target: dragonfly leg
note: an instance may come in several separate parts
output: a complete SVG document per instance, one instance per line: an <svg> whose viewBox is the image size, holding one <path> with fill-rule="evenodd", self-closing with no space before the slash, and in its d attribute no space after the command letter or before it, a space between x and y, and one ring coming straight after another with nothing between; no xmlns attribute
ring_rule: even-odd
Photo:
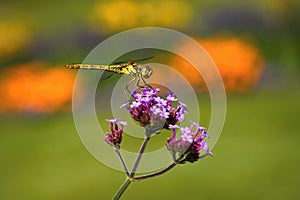
<svg viewBox="0 0 300 200"><path fill-rule="evenodd" d="M144 76L140 76L140 77L145 85L151 88L153 88L151 85L147 84L147 83L143 77Z"/></svg>
<svg viewBox="0 0 300 200"><path fill-rule="evenodd" d="M126 92L128 92L130 96L132 95L129 89L128 90L128 86L137 78L135 77L127 83L124 89L128 91ZM127 95L125 91L126 97Z"/></svg>
<svg viewBox="0 0 300 200"><path fill-rule="evenodd" d="M136 84L137 88L140 88L140 76L137 76L138 79L137 80Z"/></svg>

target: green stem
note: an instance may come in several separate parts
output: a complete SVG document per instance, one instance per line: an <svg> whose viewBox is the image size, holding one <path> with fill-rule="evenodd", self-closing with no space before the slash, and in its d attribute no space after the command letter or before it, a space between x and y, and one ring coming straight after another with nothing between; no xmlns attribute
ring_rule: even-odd
<svg viewBox="0 0 300 200"><path fill-rule="evenodd" d="M124 169L127 176L129 176L129 172L124 160L122 155L121 154L120 150L117 146L116 148L114 148L121 162L121 164L122 164Z"/></svg>
<svg viewBox="0 0 300 200"><path fill-rule="evenodd" d="M137 180L142 180L158 176L163 174L167 172L176 166L183 158L183 156L180 157L176 159L175 161L165 168L159 171L152 173L140 176L135 177L132 179Z"/></svg>
<svg viewBox="0 0 300 200"><path fill-rule="evenodd" d="M126 179L126 180L115 195L113 199L114 200L119 200L125 191L128 187L132 181L131 179Z"/></svg>
<svg viewBox="0 0 300 200"><path fill-rule="evenodd" d="M129 176L130 178L134 177L135 174L138 166L139 164L145 149L149 140L150 140L150 136L146 136L144 139L144 140L140 149L137 157L131 172Z"/></svg>
<svg viewBox="0 0 300 200"><path fill-rule="evenodd" d="M145 137L140 149L138 153L138 155L135 162L131 172L129 175L129 176L123 184L115 195L113 199L113 200L117 200L120 199L123 194L134 179L131 177L134 177L136 171L141 159L146 147L148 142L150 138L150 135L148 130L146 130L146 137ZM119 157L122 163L124 168L125 168L126 173L128 173L128 171L124 161L119 151L117 151Z"/></svg>

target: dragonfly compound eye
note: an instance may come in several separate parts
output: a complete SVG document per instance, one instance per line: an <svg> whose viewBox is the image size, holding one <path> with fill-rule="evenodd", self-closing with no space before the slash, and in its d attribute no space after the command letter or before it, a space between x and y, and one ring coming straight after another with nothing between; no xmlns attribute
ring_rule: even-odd
<svg viewBox="0 0 300 200"><path fill-rule="evenodd" d="M148 78L152 75L153 70L148 66L144 66L141 73L142 73L142 76L147 79Z"/></svg>

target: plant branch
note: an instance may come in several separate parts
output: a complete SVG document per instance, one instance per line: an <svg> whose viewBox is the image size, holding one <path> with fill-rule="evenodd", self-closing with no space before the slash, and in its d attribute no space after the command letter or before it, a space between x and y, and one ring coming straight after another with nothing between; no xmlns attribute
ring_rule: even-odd
<svg viewBox="0 0 300 200"><path fill-rule="evenodd" d="M132 181L132 180L127 178L126 180L122 185L118 191L115 195L113 199L114 200L119 200L120 198L128 187Z"/></svg>
<svg viewBox="0 0 300 200"><path fill-rule="evenodd" d="M129 176L129 172L125 162L122 155L121 156L120 148L119 147L115 147L114 149L118 156L121 162L121 164L122 164L124 169L127 176Z"/></svg>
<svg viewBox="0 0 300 200"><path fill-rule="evenodd" d="M146 133L146 137L145 137L140 149L137 157L131 172L129 176L130 178L134 177L135 174L140 161L147 145L147 144L150 139L150 135L149 137Z"/></svg>
<svg viewBox="0 0 300 200"><path fill-rule="evenodd" d="M183 156L180 157L176 159L175 161L165 168L159 171L152 173L140 176L134 177L132 178L135 180L142 180L158 176L163 174L167 172L173 168L182 160Z"/></svg>
<svg viewBox="0 0 300 200"><path fill-rule="evenodd" d="M129 174L128 170L121 154L119 148L115 148L115 150L118 155L125 170L128 177L126 180L115 195L113 199L113 200L117 200L120 199L123 194L128 187L134 179L132 177L134 176L141 159L146 147L148 142L150 139L149 129L148 131L146 128L146 135L138 153L138 155L135 162L133 167L131 173Z"/></svg>

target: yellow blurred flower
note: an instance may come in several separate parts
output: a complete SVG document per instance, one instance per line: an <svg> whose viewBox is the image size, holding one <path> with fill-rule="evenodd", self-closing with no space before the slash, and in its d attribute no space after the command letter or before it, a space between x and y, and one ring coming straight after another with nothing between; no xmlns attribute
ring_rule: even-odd
<svg viewBox="0 0 300 200"><path fill-rule="evenodd" d="M173 28L183 27L187 25L191 18L193 14L193 12L189 4L183 1L176 0L170 1L139 1L141 2L126 0L114 0L116 1L101 2L96 5L93 12L89 18L91 26L96 30L102 33L107 33L115 31L119 31L136 27L147 26L163 26Z"/></svg>
<svg viewBox="0 0 300 200"><path fill-rule="evenodd" d="M29 30L27 26L23 23L19 21L3 21L1 22L0 23L0 59L13 56L14 55L22 50L26 48L31 40L31 35Z"/></svg>
<svg viewBox="0 0 300 200"><path fill-rule="evenodd" d="M98 19L100 21L99 22L103 23L103 27L107 27L107 29L112 30L117 30L124 26L124 25L128 27L132 27L137 23L139 12L139 8L137 4L133 2L129 1L112 1L112 2L105 4L100 4L96 5L94 16L97 24Z"/></svg>
<svg viewBox="0 0 300 200"><path fill-rule="evenodd" d="M37 62L32 62L30 63L14 66L13 66L3 72L0 81L0 95L1 97L0 112L5 113L20 113L24 112L35 113L48 113L56 111L62 108L65 104L71 100L74 77L74 74L60 66L48 67L43 63Z"/></svg>
<svg viewBox="0 0 300 200"><path fill-rule="evenodd" d="M157 15L157 22L158 26L177 27L184 27L188 23L192 16L192 10L188 4L184 1L160 1L159 5L158 6L159 9ZM154 7L153 7L153 9L158 9Z"/></svg>
<svg viewBox="0 0 300 200"><path fill-rule="evenodd" d="M211 57L217 66L220 72L224 82L227 91L236 91L240 92L248 90L254 87L258 82L262 74L264 66L263 58L259 53L258 49L253 45L243 40L236 38L215 37L208 39L196 39L205 49ZM176 58L172 61L171 66L178 70L181 73L188 78L188 79L192 84L201 86L205 86L204 80L201 77L197 70L188 62L180 58ZM200 56L195 52L191 51L188 45L184 44L180 47L183 52L188 52L194 56ZM210 79L214 79L213 75L209 76L209 70L206 74Z"/></svg>

